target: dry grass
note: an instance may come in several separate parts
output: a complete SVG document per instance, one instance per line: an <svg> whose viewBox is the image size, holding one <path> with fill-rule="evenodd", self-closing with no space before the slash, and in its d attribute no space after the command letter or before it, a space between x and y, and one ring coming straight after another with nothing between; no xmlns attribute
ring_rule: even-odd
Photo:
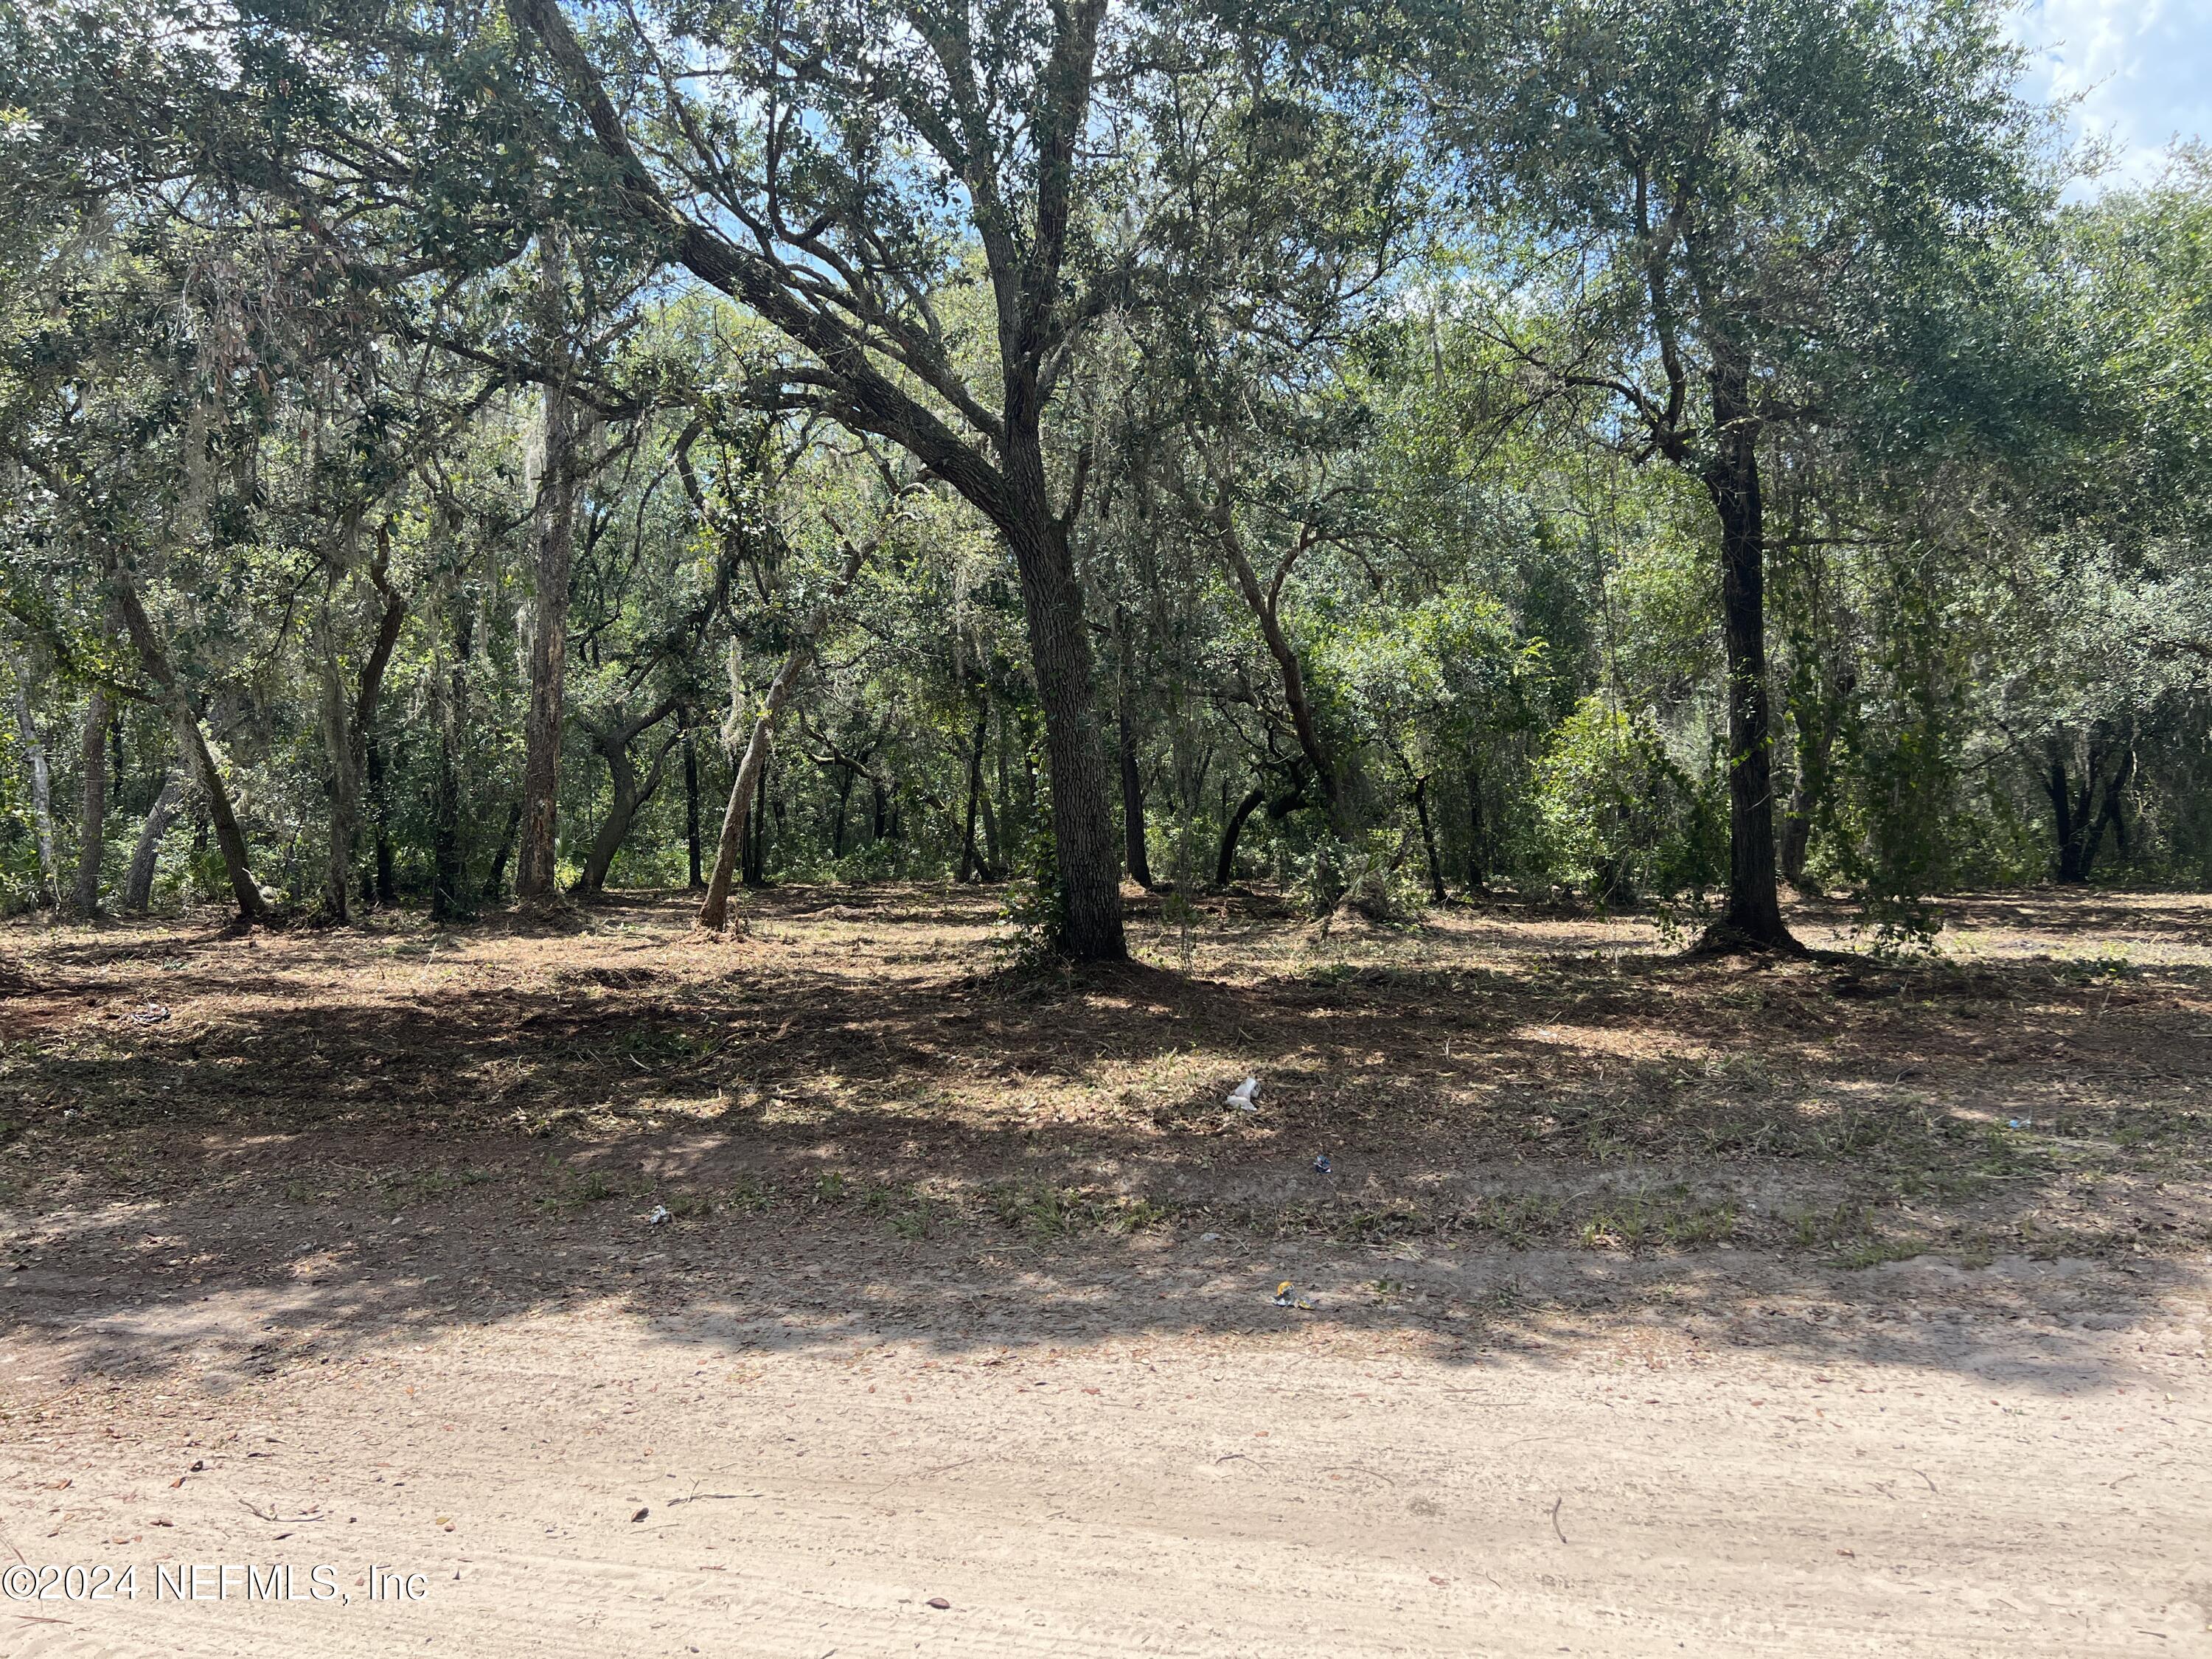
<svg viewBox="0 0 2212 1659"><path fill-rule="evenodd" d="M1139 902L1137 963L1042 980L991 973L994 901L958 890L792 889L754 900L742 939L695 934L683 896L637 896L535 924L512 918L442 933L404 916L355 933L230 933L212 920L0 933L17 967L0 1048L0 1202L14 1237L33 1237L62 1212L196 1199L498 1216L660 1202L680 1220L777 1214L785 1223L856 1222L905 1239L998 1229L1035 1241L1170 1228L1648 1254L1729 1245L1863 1266L1923 1252L2160 1255L2206 1243L2212 905L2195 896L2028 895L1960 902L1942 958L1908 968L1837 956L1766 965L1671 957L1644 924L1447 910L1418 929L1316 936L1260 899L1211 905L1187 931ZM1804 911L1797 924L1818 945L1847 947L1842 918ZM1260 1112L1230 1112L1221 1099L1248 1073L1261 1079Z"/></svg>

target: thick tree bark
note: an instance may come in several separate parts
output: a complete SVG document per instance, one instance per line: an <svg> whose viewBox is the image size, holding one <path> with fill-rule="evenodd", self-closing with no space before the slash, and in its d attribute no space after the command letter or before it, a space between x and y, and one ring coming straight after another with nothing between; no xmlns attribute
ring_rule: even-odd
<svg viewBox="0 0 2212 1659"><path fill-rule="evenodd" d="M1097 718L1092 653L1084 621L1081 592L1065 526L1051 514L1045 495L1042 453L1032 423L1027 440L1009 454L1009 478L1020 514L1010 533L1021 581L1030 653L1044 722L1045 747L1051 775L1051 819L1065 918L1059 949L1077 960L1119 960L1127 955L1120 895L1120 869Z"/></svg>
<svg viewBox="0 0 2212 1659"><path fill-rule="evenodd" d="M1237 848L1243 830L1251 813L1261 806L1266 799L1264 788L1255 784L1237 804L1224 827L1218 853L1214 885L1225 890L1233 884Z"/></svg>
<svg viewBox="0 0 2212 1659"><path fill-rule="evenodd" d="M542 901L553 896L556 882L557 795L563 716L566 635L584 418L574 399L558 386L548 386L544 398L544 453L535 514L535 592L529 666L530 697L526 720L526 755L515 891L519 901Z"/></svg>
<svg viewBox="0 0 2212 1659"><path fill-rule="evenodd" d="M107 732L111 708L105 692L95 687L88 693L80 751L82 777L78 860L71 904L78 915L89 918L98 914L107 790Z"/></svg>
<svg viewBox="0 0 2212 1659"><path fill-rule="evenodd" d="M44 902L51 906L59 902L58 866L52 807L52 775L48 757L31 708L25 684L26 672L20 662L11 658L9 666L14 683L13 704L19 743L24 751L29 776L33 820Z"/></svg>
<svg viewBox="0 0 2212 1659"><path fill-rule="evenodd" d="M823 603L805 623L774 680L754 721L733 782L718 842L715 860L698 917L699 927L717 931L726 924L728 896L754 793L768 758L775 724L812 658L816 636L828 621L831 608L849 587L873 544L848 546L846 562Z"/></svg>
<svg viewBox="0 0 2212 1659"><path fill-rule="evenodd" d="M125 626L143 667L158 689L184 756L204 799L241 920L248 923L266 921L270 911L251 871L246 843L196 714L166 657L135 588L120 562L110 555L107 570Z"/></svg>
<svg viewBox="0 0 2212 1659"><path fill-rule="evenodd" d="M1800 948L1784 924L1779 911L1771 750L1771 718L1764 634L1764 506L1757 452L1758 426L1748 400L1747 376L1741 367L1724 363L1711 375L1716 449L1702 476L1720 522L1723 607L1728 693L1730 860L1726 908L1708 937L1708 944L1789 950Z"/></svg>
<svg viewBox="0 0 2212 1659"><path fill-rule="evenodd" d="M142 826L135 845L125 884L122 904L125 913L142 915L149 909L161 842L175 816L182 793L178 769L171 766Z"/></svg>

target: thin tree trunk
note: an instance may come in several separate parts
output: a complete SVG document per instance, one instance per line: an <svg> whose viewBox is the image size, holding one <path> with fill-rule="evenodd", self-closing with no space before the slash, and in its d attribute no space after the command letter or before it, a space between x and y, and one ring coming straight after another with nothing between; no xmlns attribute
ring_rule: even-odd
<svg viewBox="0 0 2212 1659"><path fill-rule="evenodd" d="M510 803L507 817L489 872L484 890L485 902L495 902L500 899L506 866L514 852L522 815L521 805L519 798Z"/></svg>
<svg viewBox="0 0 2212 1659"><path fill-rule="evenodd" d="M439 758L432 805L433 867L430 912L433 921L451 921L467 913L466 862L462 842L462 737L467 700L466 666L473 644L474 610L465 591L457 588L452 598L453 658L449 674L433 680L438 690Z"/></svg>
<svg viewBox="0 0 2212 1659"><path fill-rule="evenodd" d="M984 880L996 881L1001 878L1006 864L1002 852L1002 839L998 816L994 805L992 790L987 782L979 793L978 800L982 832L981 866ZM1003 765L999 769L1003 787Z"/></svg>
<svg viewBox="0 0 2212 1659"><path fill-rule="evenodd" d="M161 842L174 817L181 796L180 780L177 767L171 765L137 836L124 889L123 908L131 915L143 915L149 908Z"/></svg>
<svg viewBox="0 0 2212 1659"><path fill-rule="evenodd" d="M965 814L961 852L957 878L963 884L979 876L977 839L979 809L981 793L983 746L988 735L989 708L987 690L969 748Z"/></svg>
<svg viewBox="0 0 2212 1659"><path fill-rule="evenodd" d="M326 625L321 642L322 723L328 773L326 786L330 807L329 830L321 904L324 919L335 924L349 921L354 848L358 830L360 781L354 738L346 718L346 700L334 642L328 636Z"/></svg>
<svg viewBox="0 0 2212 1659"><path fill-rule="evenodd" d="M1233 513L1225 495L1213 511L1218 543L1247 606L1257 623L1269 653L1277 665L1279 684L1300 749L1316 775L1334 828L1340 803L1339 787L1334 757L1322 738L1304 677L1301 659L1279 623L1279 599L1283 586L1298 556L1296 550L1281 562L1269 587L1263 589L1236 526Z"/></svg>
<svg viewBox="0 0 2212 1659"><path fill-rule="evenodd" d="M834 860L842 858L847 831L850 795L854 775L849 768L840 768L837 806L833 825L831 853Z"/></svg>
<svg viewBox="0 0 2212 1659"><path fill-rule="evenodd" d="M2050 766L2044 785L2052 804L2057 848L2055 876L2063 884L2088 883L2106 833L2117 825L2124 851L2124 793L2135 761L2132 737L2124 738L2111 777L2105 775L2108 732L2093 728L2087 742L2087 757L2076 788L2069 781L2067 760L2059 738L2049 740Z"/></svg>
<svg viewBox="0 0 2212 1659"><path fill-rule="evenodd" d="M26 672L20 660L11 658L9 665L14 683L13 703L19 741L25 753L29 775L34 828L41 881L41 900L50 907L59 902L58 866L52 817L51 769L46 750L34 720L25 685Z"/></svg>
<svg viewBox="0 0 2212 1659"><path fill-rule="evenodd" d="M806 623L780 668L755 719L732 786L717 846L715 860L698 918L698 926L717 931L726 924L729 890L735 872L740 839L751 807L753 794L766 763L775 724L812 658L815 637L828 621L831 607L844 595L874 544L848 546L847 560L824 601Z"/></svg>
<svg viewBox="0 0 2212 1659"><path fill-rule="evenodd" d="M1136 740L1125 687L1117 711L1120 781L1122 801L1127 866L1131 878L1148 891L1155 886L1149 867L1145 796L1141 770L1136 754Z"/></svg>
<svg viewBox="0 0 2212 1659"><path fill-rule="evenodd" d="M95 687L89 690L81 744L82 782L78 860L72 902L76 914L89 918L98 915L107 789L106 747L110 708L106 692Z"/></svg>
<svg viewBox="0 0 2212 1659"><path fill-rule="evenodd" d="M1708 936L1708 943L1792 950L1799 947L1783 923L1779 910L1771 749L1771 721L1764 635L1764 506L1757 452L1758 430L1748 401L1747 377L1741 364L1723 364L1711 376L1717 448L1703 477L1721 525L1722 586L1728 687L1730 817L1730 864L1726 909Z"/></svg>
<svg viewBox="0 0 2212 1659"><path fill-rule="evenodd" d="M266 921L270 910L251 872L247 848L222 777L208 746L200 723L156 638L149 619L127 574L111 553L107 569L127 630L143 665L161 692L182 751L203 796L241 920L249 923Z"/></svg>
<svg viewBox="0 0 2212 1659"><path fill-rule="evenodd" d="M1425 851L1432 900L1440 906L1446 902L1447 895L1437 847L1426 801L1428 777L1425 775L1416 781L1412 795Z"/></svg>
<svg viewBox="0 0 2212 1659"><path fill-rule="evenodd" d="M1466 786L1468 790L1469 837L1468 861L1468 888L1471 894L1486 894L1488 888L1487 830L1483 802L1481 775L1477 763L1470 757L1466 768Z"/></svg>
<svg viewBox="0 0 2212 1659"><path fill-rule="evenodd" d="M686 797L686 830L688 863L688 885L694 890L704 888L700 813L700 787L696 753L696 728L690 722L690 711L684 711L682 738Z"/></svg>
<svg viewBox="0 0 2212 1659"><path fill-rule="evenodd" d="M1225 825L1218 849L1214 885L1225 890L1233 884L1237 848L1243 830L1251 813L1261 806L1266 799L1264 788L1255 784L1238 803Z"/></svg>
<svg viewBox="0 0 2212 1659"><path fill-rule="evenodd" d="M383 601L377 629L350 698L346 695L327 607L325 611L322 647L323 720L330 772L331 823L322 905L325 919L339 924L349 921L353 862L361 826L362 782L384 675L396 646L406 612L406 604L386 582L388 547L382 537L369 573L374 589Z"/></svg>
<svg viewBox="0 0 2212 1659"><path fill-rule="evenodd" d="M548 386L544 398L544 456L535 515L536 538L534 610L529 667L530 696L526 721L526 758L515 891L520 901L539 901L553 897L556 879L557 796L562 726L567 622L574 536L580 416L573 400L559 386Z"/></svg>
<svg viewBox="0 0 2212 1659"><path fill-rule="evenodd" d="M1826 800L1830 786L1833 746L1838 724L1838 702L1856 690L1856 672L1847 665L1838 675L1828 695L1813 699L1816 706L1796 711L1796 775L1783 820L1780 852L1781 877L1794 889L1803 889L1811 829Z"/></svg>
<svg viewBox="0 0 2212 1659"><path fill-rule="evenodd" d="M744 884L750 890L766 886L767 833L770 781L774 775L774 752L772 748L764 762L754 796L753 808L741 849L741 875Z"/></svg>
<svg viewBox="0 0 2212 1659"><path fill-rule="evenodd" d="M398 904L394 848L390 836L389 781L381 744L373 730L367 738L366 750L368 812L374 829L372 884L368 896L380 907L389 908Z"/></svg>

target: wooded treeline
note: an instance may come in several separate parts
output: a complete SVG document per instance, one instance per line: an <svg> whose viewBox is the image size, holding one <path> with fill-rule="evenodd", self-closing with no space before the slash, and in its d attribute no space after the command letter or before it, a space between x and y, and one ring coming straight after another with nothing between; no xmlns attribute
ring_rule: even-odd
<svg viewBox="0 0 2212 1659"><path fill-rule="evenodd" d="M1058 0L635 0L621 7L537 0L70 0L0 16L0 904L128 911L222 896L248 919L420 903L441 920L579 890L691 884L718 924L733 885L790 878L1010 880L1023 933L1079 957L1121 954L1122 878L1177 895L1264 878L1311 904L1399 910L1502 888L1662 904L1723 945L1787 945L1777 884L1856 894L1873 926L1910 938L1938 890L2043 878L2212 882L2212 156L2185 148L2154 185L2088 191L1986 0L1599 0L1328 7Z"/></svg>

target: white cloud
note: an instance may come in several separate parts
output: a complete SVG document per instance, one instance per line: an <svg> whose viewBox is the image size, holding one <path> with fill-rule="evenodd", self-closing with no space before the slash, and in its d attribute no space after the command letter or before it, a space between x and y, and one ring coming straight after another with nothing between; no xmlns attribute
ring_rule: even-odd
<svg viewBox="0 0 2212 1659"><path fill-rule="evenodd" d="M2157 173L2171 142L2212 137L2212 0L2029 0L2014 17L2014 33L2029 51L2031 89L2048 97L2080 99L2073 115L2078 131L2107 137L2118 149L2118 179L2133 182Z"/></svg>

